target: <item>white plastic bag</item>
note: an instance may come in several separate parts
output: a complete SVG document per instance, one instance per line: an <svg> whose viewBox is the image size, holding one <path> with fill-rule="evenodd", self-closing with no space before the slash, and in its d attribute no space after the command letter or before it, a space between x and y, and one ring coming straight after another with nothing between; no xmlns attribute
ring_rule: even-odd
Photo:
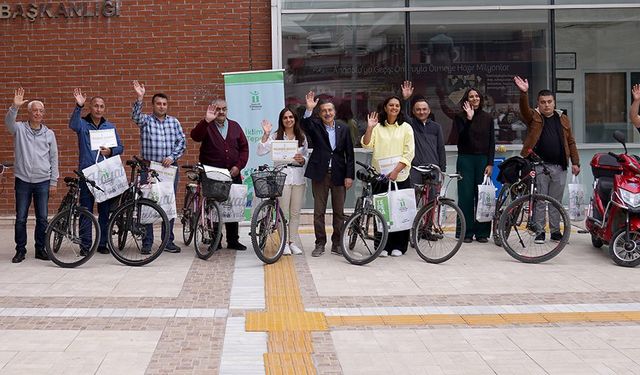
<svg viewBox="0 0 640 375"><path fill-rule="evenodd" d="M82 170L86 178L95 182L103 191L96 189L87 183L88 190L93 194L96 202L100 203L117 196L127 190L128 186L128 182L125 170L122 164L120 156L116 155L105 159L101 162L97 162L100 155L99 152L96 159L96 164L90 166Z"/></svg>
<svg viewBox="0 0 640 375"><path fill-rule="evenodd" d="M174 166L163 167L161 163L152 161L150 164L150 169L157 171L159 180L152 184L150 189L142 191L144 196L153 200L160 205L165 212L169 220L177 218L176 203L175 199L174 182L178 168Z"/></svg>
<svg viewBox="0 0 640 375"><path fill-rule="evenodd" d="M570 220L575 221L581 221L585 219L585 195L584 188L580 182L577 176L573 175L571 182L568 186L569 194L569 212Z"/></svg>
<svg viewBox="0 0 640 375"><path fill-rule="evenodd" d="M476 221L481 222L490 222L493 218L495 210L495 199L496 189L492 181L486 174L482 184L478 185L478 192L476 214Z"/></svg>
<svg viewBox="0 0 640 375"><path fill-rule="evenodd" d="M374 206L383 216L388 224L389 232L396 232L411 229L415 217L417 213L415 195L415 190L411 188L397 190L397 183L389 181L388 192L374 195ZM396 190L391 190L392 182L395 186Z"/></svg>
<svg viewBox="0 0 640 375"><path fill-rule="evenodd" d="M247 203L247 193L248 189L247 185L241 184L232 184L231 187L228 199L220 204L223 222L239 222L245 220L245 210Z"/></svg>

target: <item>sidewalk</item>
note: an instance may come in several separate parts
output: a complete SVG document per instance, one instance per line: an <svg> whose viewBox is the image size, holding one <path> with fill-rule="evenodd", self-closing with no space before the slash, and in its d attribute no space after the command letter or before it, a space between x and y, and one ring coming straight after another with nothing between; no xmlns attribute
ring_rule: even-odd
<svg viewBox="0 0 640 375"><path fill-rule="evenodd" d="M493 244L466 243L455 257L441 265L426 264L411 249L404 257L379 259L360 268L328 252L320 258L312 258L313 234L302 234L306 256L283 257L278 263L264 267L252 251L238 252L223 249L207 261L198 260L187 246L180 254L164 254L148 266L137 268L124 267L109 255L96 254L88 263L76 269L60 269L52 263L35 260L30 246L26 262L10 264L14 246L12 225L2 224L0 232L0 374L212 374L316 373L323 374L640 374L640 271L615 266L604 251L592 248L588 235L573 233L569 244L559 256L544 264L521 264ZM241 229L241 242L250 245L246 227Z"/></svg>

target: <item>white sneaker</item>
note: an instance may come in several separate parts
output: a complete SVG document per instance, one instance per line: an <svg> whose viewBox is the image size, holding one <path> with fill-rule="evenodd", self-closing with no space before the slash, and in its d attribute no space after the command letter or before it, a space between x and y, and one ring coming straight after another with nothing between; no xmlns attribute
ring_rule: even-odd
<svg viewBox="0 0 640 375"><path fill-rule="evenodd" d="M392 250L392 251L390 255L394 257L398 257L403 255L403 253L399 250L396 249Z"/></svg>
<svg viewBox="0 0 640 375"><path fill-rule="evenodd" d="M295 255L298 255L303 253L303 251L293 243L289 244L290 251Z"/></svg>
<svg viewBox="0 0 640 375"><path fill-rule="evenodd" d="M379 257L388 257L388 252L385 250L383 250L379 255Z"/></svg>
<svg viewBox="0 0 640 375"><path fill-rule="evenodd" d="M292 254L289 244L285 244L284 251L283 250L283 255L290 255Z"/></svg>

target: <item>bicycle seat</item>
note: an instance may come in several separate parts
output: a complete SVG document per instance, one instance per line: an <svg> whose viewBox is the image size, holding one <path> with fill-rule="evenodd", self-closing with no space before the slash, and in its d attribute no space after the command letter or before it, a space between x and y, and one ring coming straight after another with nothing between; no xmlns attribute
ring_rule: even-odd
<svg viewBox="0 0 640 375"><path fill-rule="evenodd" d="M13 163L9 162L0 162L0 165L3 165L5 167L12 167L13 165Z"/></svg>
<svg viewBox="0 0 640 375"><path fill-rule="evenodd" d="M413 169L421 173L423 183L432 185L436 184L440 182L441 171L438 165L432 164L424 166L412 166Z"/></svg>
<svg viewBox="0 0 640 375"><path fill-rule="evenodd" d="M126 163L127 167L128 166L134 167L138 165L137 161L133 160L127 160Z"/></svg>
<svg viewBox="0 0 640 375"><path fill-rule="evenodd" d="M65 176L64 181L66 184L73 183L77 184L78 183L78 179L73 177L66 177Z"/></svg>
<svg viewBox="0 0 640 375"><path fill-rule="evenodd" d="M187 164L185 165L180 166L184 169L193 169L194 165Z"/></svg>
<svg viewBox="0 0 640 375"><path fill-rule="evenodd" d="M373 181L374 180L374 176L373 176L364 169L359 169L356 173L356 178L366 183L369 183Z"/></svg>

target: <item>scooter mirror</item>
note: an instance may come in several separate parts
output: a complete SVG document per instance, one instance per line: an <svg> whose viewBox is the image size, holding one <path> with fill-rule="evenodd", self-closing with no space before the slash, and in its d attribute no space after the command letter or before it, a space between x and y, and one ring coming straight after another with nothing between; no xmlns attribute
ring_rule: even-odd
<svg viewBox="0 0 640 375"><path fill-rule="evenodd" d="M624 133L622 131L616 130L613 134L613 138L617 141L622 144L625 150L625 154L627 152L626 143L626 137Z"/></svg>

